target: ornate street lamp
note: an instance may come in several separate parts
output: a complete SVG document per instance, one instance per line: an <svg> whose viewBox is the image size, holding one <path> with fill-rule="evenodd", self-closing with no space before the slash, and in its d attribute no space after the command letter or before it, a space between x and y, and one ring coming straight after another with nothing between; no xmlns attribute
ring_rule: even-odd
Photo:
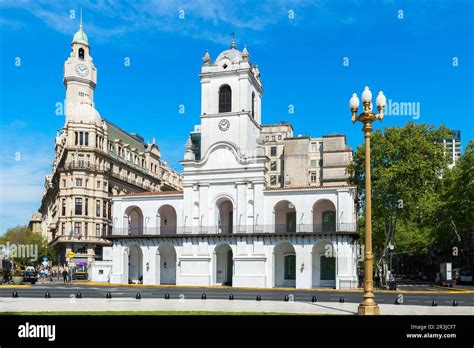
<svg viewBox="0 0 474 348"><path fill-rule="evenodd" d="M381 90L376 99L376 105L380 114L375 114L372 110L372 93L367 85L362 94L363 108L363 112L357 116L357 112L359 107L359 100L355 92L350 100L350 107L352 114L352 123L358 121L363 123L362 131L364 132L365 142L365 199L366 203L365 208L365 248L364 271L364 300L359 304L358 311L358 315L377 315L381 313L375 299L373 284L373 264L372 241L371 201L370 143L370 139L372 128L372 122L378 119L383 120L383 110L386 103L386 98Z"/></svg>

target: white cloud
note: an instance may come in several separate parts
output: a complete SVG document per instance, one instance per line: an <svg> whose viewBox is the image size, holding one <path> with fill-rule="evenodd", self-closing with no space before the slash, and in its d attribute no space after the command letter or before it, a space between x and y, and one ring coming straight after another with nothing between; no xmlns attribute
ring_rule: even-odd
<svg viewBox="0 0 474 348"><path fill-rule="evenodd" d="M355 18L330 9L327 1L281 0L251 2L242 0L229 1L209 0L185 0L178 2L172 0L134 1L102 0L98 1L62 2L53 2L44 0L30 1L16 1L6 0L0 6L22 9L41 19L55 30L69 35L77 29L79 9L83 7L85 31L96 40L106 40L112 37L142 30L153 31L175 32L198 39L219 43L229 44L229 33L223 32L223 28L229 31L236 31L238 37L249 31L258 32L278 23L288 23L288 10L295 11L299 25L320 25L331 22L342 23L353 23ZM75 11L75 19L70 20L70 10ZM180 10L184 11L184 19L179 18ZM314 16L311 20L303 20L309 15Z"/></svg>
<svg viewBox="0 0 474 348"><path fill-rule="evenodd" d="M10 227L18 225L28 224L30 217L39 208L44 190L44 176L50 172L50 166L53 160L53 147L52 140L42 135L21 131L27 125L21 121L15 121L0 128L2 146L0 152L0 234Z"/></svg>

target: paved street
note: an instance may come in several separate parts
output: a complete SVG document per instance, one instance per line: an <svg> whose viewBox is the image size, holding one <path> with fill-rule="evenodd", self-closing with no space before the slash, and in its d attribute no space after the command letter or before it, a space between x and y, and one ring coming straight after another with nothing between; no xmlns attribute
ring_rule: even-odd
<svg viewBox="0 0 474 348"><path fill-rule="evenodd" d="M187 287L165 286L145 286L141 285L127 286L116 286L105 284L93 284L73 283L69 284L55 283L48 283L44 284L36 284L32 286L0 286L0 298L11 298L13 291L17 291L20 298L43 298L47 290L53 298L69 298L80 291L83 298L105 298L106 293L110 291L112 298L135 298L136 293L140 292L142 299L164 299L165 294L169 294L171 299L200 299L202 294L206 294L207 299L228 299L230 293L234 295L235 300L255 300L258 294L263 301L283 301L286 295L293 295L294 300L298 302L310 302L313 296L317 297L317 302L337 303L343 296L346 303L359 303L362 299L363 294L361 290L343 291L328 289L298 290L294 289L253 289L222 287ZM434 299L441 306L452 306L453 300L456 300L459 306L474 306L474 291L470 290L460 291L452 288L426 287L419 291L407 290L411 287L399 287L399 291L376 291L377 302L381 304L393 304L398 296L402 295L404 305L410 305L431 306Z"/></svg>
<svg viewBox="0 0 474 348"><path fill-rule="evenodd" d="M319 302L315 303L298 301L293 302L273 301L259 301L216 299L190 299L182 300L172 299L168 300L153 298L139 299L118 297L110 299L88 298L76 299L56 298L46 299L24 298L10 298L0 299L0 305L2 312L23 312L30 311L35 312L58 311L86 311L90 312L131 311L206 311L231 312L251 312L309 314L342 315L353 315L357 313L358 303ZM440 306L436 307L415 305L411 306L403 306L391 304L380 304L381 314L392 315L474 315L474 307L465 306L461 307Z"/></svg>

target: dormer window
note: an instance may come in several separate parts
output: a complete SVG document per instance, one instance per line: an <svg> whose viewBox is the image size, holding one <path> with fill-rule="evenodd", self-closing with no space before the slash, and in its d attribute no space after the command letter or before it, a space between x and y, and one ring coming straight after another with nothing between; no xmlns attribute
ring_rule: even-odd
<svg viewBox="0 0 474 348"><path fill-rule="evenodd" d="M219 113L226 112L231 112L231 102L232 94L231 89L229 85L224 85L220 87L219 92Z"/></svg>
<svg viewBox="0 0 474 348"><path fill-rule="evenodd" d="M84 59L84 50L83 48L79 48L79 59Z"/></svg>

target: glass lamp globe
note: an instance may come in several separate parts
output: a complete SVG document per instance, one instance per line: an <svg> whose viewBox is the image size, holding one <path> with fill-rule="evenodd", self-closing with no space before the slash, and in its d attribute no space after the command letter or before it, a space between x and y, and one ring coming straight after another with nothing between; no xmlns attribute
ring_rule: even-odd
<svg viewBox="0 0 474 348"><path fill-rule="evenodd" d="M372 94L368 86L366 86L362 94L362 101L365 102L363 103L370 102L372 98Z"/></svg>
<svg viewBox="0 0 474 348"><path fill-rule="evenodd" d="M350 108L353 109L358 109L359 107L360 102L358 97L356 93L354 93L351 98L350 101Z"/></svg>
<svg viewBox="0 0 474 348"><path fill-rule="evenodd" d="M385 107L386 103L386 98L382 91L380 91L376 99L376 105L379 107Z"/></svg>

